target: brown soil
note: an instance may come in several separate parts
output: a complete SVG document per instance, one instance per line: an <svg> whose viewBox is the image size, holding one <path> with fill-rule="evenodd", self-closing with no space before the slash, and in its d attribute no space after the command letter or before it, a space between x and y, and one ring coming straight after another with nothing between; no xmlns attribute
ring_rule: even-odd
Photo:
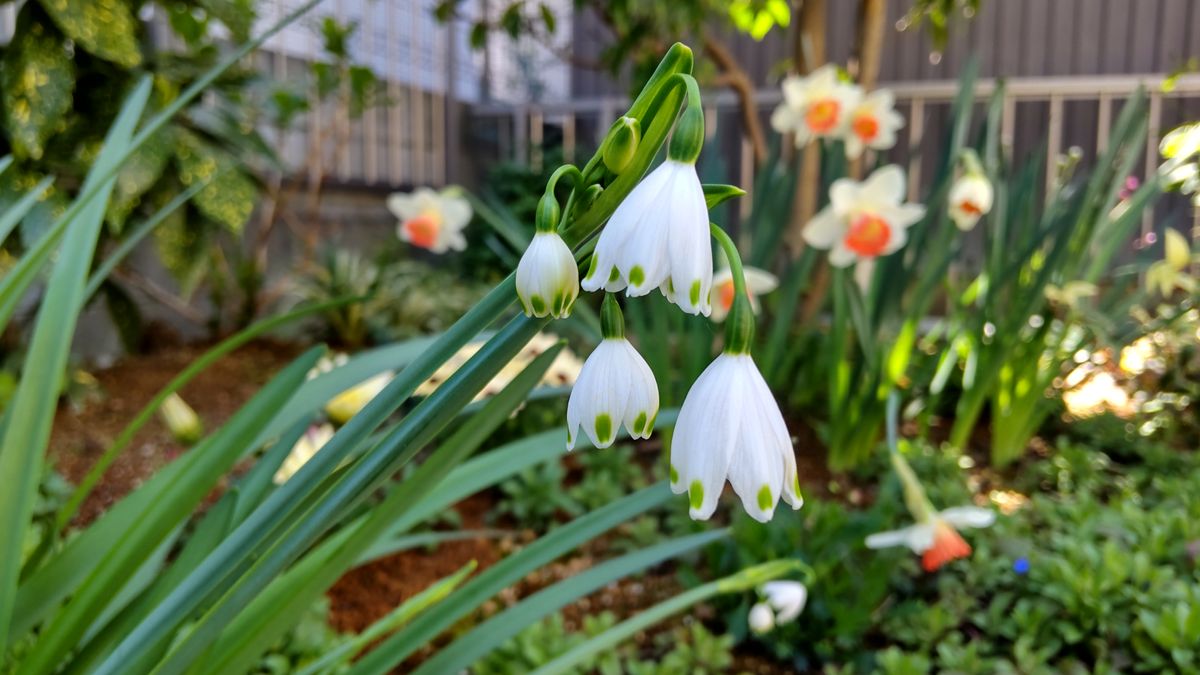
<svg viewBox="0 0 1200 675"><path fill-rule="evenodd" d="M50 461L72 484L78 484L95 462L134 417L168 382L208 349L209 345L176 345L122 360L110 368L93 373L96 383L81 403L62 403L57 414L49 447ZM181 392L181 396L196 411L208 431L219 427L266 383L268 379L301 352L300 348L293 345L262 341L246 345L219 360L198 375ZM137 434L130 445L121 453L81 508L75 520L77 526L87 524L163 466L187 449L175 442L159 417L155 415Z"/></svg>

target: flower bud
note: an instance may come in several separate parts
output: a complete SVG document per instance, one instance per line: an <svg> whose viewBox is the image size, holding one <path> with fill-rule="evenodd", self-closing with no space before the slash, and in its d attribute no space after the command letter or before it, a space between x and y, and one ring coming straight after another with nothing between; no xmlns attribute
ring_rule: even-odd
<svg viewBox="0 0 1200 675"><path fill-rule="evenodd" d="M748 615L748 621L749 627L755 634L763 634L772 630L775 625L775 619L773 611L766 603L761 602L755 604L751 609Z"/></svg>
<svg viewBox="0 0 1200 675"><path fill-rule="evenodd" d="M624 116L616 121L610 129L604 145L603 160L606 167L611 171L618 174L626 168L635 156L640 139L640 122L635 118Z"/></svg>
<svg viewBox="0 0 1200 675"><path fill-rule="evenodd" d="M159 412L170 432L176 441L184 445L192 445L203 437L204 432L202 422L192 408L177 393L172 393L162 403Z"/></svg>
<svg viewBox="0 0 1200 675"><path fill-rule="evenodd" d="M548 233L556 231L561 215L561 210L557 200L552 193L546 192L539 200L535 217L535 231L541 233Z"/></svg>
<svg viewBox="0 0 1200 675"><path fill-rule="evenodd" d="M705 124L703 110L697 105L688 105L675 127L668 151L668 157L674 160L694 164L698 157L703 145L705 134Z"/></svg>

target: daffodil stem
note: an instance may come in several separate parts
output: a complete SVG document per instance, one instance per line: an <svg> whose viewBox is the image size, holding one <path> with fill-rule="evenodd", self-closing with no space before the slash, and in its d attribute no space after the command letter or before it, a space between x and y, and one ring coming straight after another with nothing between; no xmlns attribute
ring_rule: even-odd
<svg viewBox="0 0 1200 675"><path fill-rule="evenodd" d="M900 481L906 505L917 522L925 522L932 517L934 510L916 474L898 450L898 424L900 397L898 392L894 390L889 393L886 404L886 432L890 459Z"/></svg>
<svg viewBox="0 0 1200 675"><path fill-rule="evenodd" d="M601 308L601 331L604 339L621 339L625 336L623 315L618 302L613 293L606 293Z"/></svg>
<svg viewBox="0 0 1200 675"><path fill-rule="evenodd" d="M743 266L737 247L727 233L714 223L710 223L710 232L724 251L729 263L734 289L734 299L726 325L724 352L732 354L749 354L755 330L755 320L748 296Z"/></svg>

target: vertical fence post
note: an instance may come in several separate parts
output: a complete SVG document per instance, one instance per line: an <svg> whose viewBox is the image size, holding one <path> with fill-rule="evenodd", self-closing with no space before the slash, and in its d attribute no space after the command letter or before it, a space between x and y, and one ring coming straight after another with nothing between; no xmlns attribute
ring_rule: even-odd
<svg viewBox="0 0 1200 675"><path fill-rule="evenodd" d="M529 118L529 140L530 164L534 171L540 171L543 163L543 149L544 119L541 107L535 107L532 112Z"/></svg>
<svg viewBox="0 0 1200 675"><path fill-rule="evenodd" d="M1098 124L1096 144L1096 154L1097 156L1106 150L1108 145L1111 128L1112 105L1111 96L1107 93L1101 93L1097 100L1098 112Z"/></svg>
<svg viewBox="0 0 1200 675"><path fill-rule="evenodd" d="M1147 176L1152 175L1157 170L1159 137L1161 132L1162 108L1162 92L1156 88L1149 95L1148 125L1145 154L1145 172ZM1143 213L1141 229L1143 235L1151 231L1154 223L1154 209L1146 209Z"/></svg>
<svg viewBox="0 0 1200 675"><path fill-rule="evenodd" d="M1046 197L1049 198L1057 179L1056 171L1058 158L1061 152L1064 101L1061 94L1054 94L1050 96L1049 111L1049 124L1046 163L1046 173L1045 177Z"/></svg>
<svg viewBox="0 0 1200 675"><path fill-rule="evenodd" d="M908 201L918 201L920 197L921 163L922 159L921 147L923 140L924 112L925 103L923 98L914 98L911 103L911 110L908 134L909 165L908 170Z"/></svg>

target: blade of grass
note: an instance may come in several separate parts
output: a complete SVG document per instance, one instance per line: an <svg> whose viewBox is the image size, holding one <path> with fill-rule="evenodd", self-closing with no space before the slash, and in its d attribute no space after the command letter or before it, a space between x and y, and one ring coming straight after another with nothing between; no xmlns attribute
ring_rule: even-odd
<svg viewBox="0 0 1200 675"><path fill-rule="evenodd" d="M29 523L45 450L56 409L61 378L66 368L71 343L83 298L84 285L114 180L98 181L90 174L84 183L102 183L107 189L96 193L70 222L65 240L70 244L62 251L50 277L34 328L22 374L10 404L13 422L7 425L0 448L0 475L10 482L8 488L0 492L0 653L4 653L16 595L21 564L19 552ZM107 158L127 144L150 94L150 79L143 78L126 100L104 143L96 166L104 166Z"/></svg>
<svg viewBox="0 0 1200 675"><path fill-rule="evenodd" d="M464 635L413 671L413 675L432 675L461 672L527 626L581 597L619 579L701 547L726 536L728 530L717 530L679 538L640 550L601 564L553 585L527 598L511 608L492 617ZM354 668L351 673L359 675L359 668ZM391 665L398 665L398 660L393 660Z"/></svg>
<svg viewBox="0 0 1200 675"><path fill-rule="evenodd" d="M468 613L501 591L529 574L610 529L666 502L672 497L666 483L661 482L595 510L543 536L518 552L493 565L465 584L441 605L438 612L425 614L386 640L362 658L351 671L352 675L383 674L439 635Z"/></svg>
<svg viewBox="0 0 1200 675"><path fill-rule="evenodd" d="M561 342L538 356L498 395L489 399L483 410L471 418L453 434L408 478L395 487L384 501L370 510L335 547L319 546L314 555L321 561L310 574L285 574L268 585L264 593L258 594L253 585L244 582L225 595L200 619L191 625L186 637L175 644L171 653L155 672L179 672L224 632L232 641L222 644L218 641L214 651L219 657L206 659L205 667L220 672L240 672L252 665L259 652L269 647L301 611L329 587L390 527L391 523L420 499L430 494L452 469L484 443L491 434L508 419L542 377L564 346ZM268 557L251 569L251 574L269 566L272 559ZM271 593L271 586L289 589L285 592ZM456 384L453 377L443 386L452 387ZM261 577L268 578L275 575L261 572Z"/></svg>
<svg viewBox="0 0 1200 675"><path fill-rule="evenodd" d="M250 326L217 344L192 362L169 382L147 403L121 432L91 468L68 500L58 512L55 519L55 530L60 531L66 526L110 466L136 435L153 417L166 398L177 392L219 359L247 343L279 327L304 317L355 301L358 298L340 298L300 308L287 313L265 319Z"/></svg>

